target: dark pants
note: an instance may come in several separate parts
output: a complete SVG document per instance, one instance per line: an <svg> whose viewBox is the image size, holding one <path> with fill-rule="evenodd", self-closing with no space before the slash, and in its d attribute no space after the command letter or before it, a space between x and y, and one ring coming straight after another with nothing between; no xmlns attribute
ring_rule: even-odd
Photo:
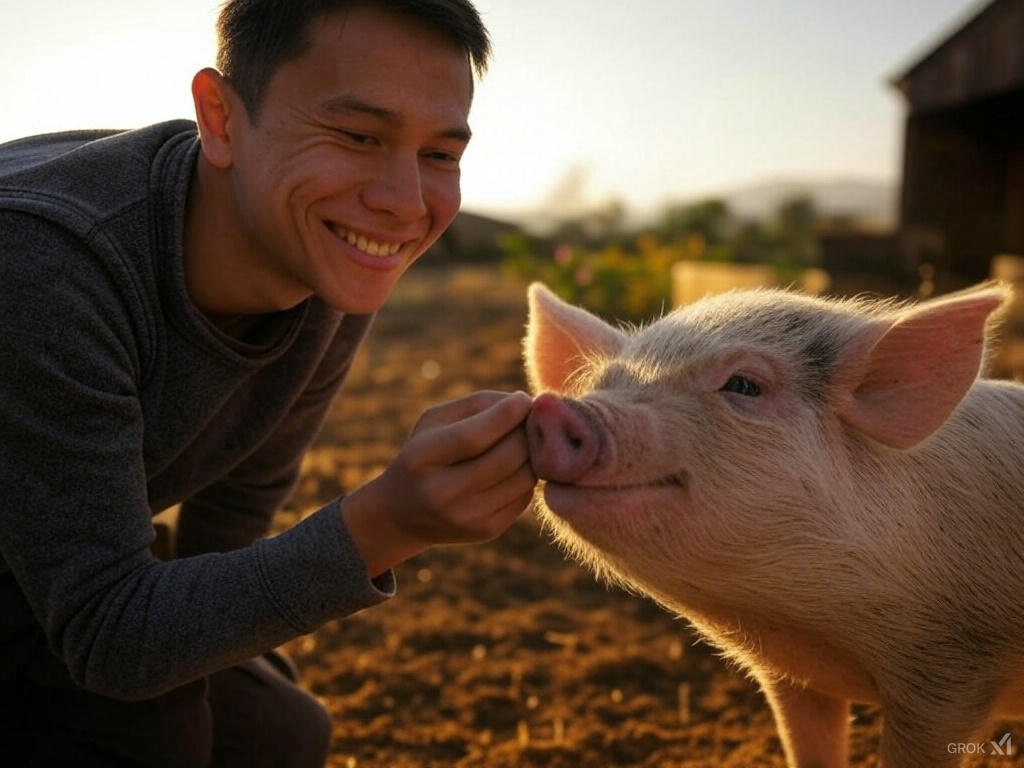
<svg viewBox="0 0 1024 768"><path fill-rule="evenodd" d="M4 764L21 767L70 766L89 768L96 766L141 766L159 768L241 767L322 768L328 757L332 718L314 697L297 686L291 677L290 663L277 654L253 659L149 700L130 703L89 693L57 678L41 681L39 676L22 675L0 687L0 737Z"/></svg>

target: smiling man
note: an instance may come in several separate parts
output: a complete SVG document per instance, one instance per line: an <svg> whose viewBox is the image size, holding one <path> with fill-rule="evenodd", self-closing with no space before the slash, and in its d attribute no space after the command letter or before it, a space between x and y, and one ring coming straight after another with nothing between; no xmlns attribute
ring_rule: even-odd
<svg viewBox="0 0 1024 768"><path fill-rule="evenodd" d="M323 623L384 601L396 590L390 567L436 544L486 540L501 533L526 507L534 485L522 426L531 402L523 393L481 392L427 411L383 474L275 537L265 538L273 513L291 492L302 460L376 312L401 276L448 227L460 205L459 162L468 142L474 70L482 72L489 54L487 34L469 0L228 0L220 14L218 68L200 71L192 84L198 122L175 121L128 132L76 132L23 139L0 147L0 483L0 727L9 753L37 765L323 765L332 724L318 701L295 685L294 671L274 647ZM153 513L180 503L175 559L153 558Z"/></svg>

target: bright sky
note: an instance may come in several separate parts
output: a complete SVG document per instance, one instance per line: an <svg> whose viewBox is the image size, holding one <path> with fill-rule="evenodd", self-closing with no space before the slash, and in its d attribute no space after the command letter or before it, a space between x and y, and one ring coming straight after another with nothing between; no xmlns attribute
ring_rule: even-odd
<svg viewBox="0 0 1024 768"><path fill-rule="evenodd" d="M494 41L495 60L478 89L471 121L475 135L463 166L464 209L495 213L534 211L556 204L564 208L595 205L617 197L633 212L761 181L784 178L897 180L902 148L903 101L887 82L979 6L976 0L496 0L476 0ZM220 0L57 0L51 3L0 0L0 141L39 132L84 127L131 127L174 117L193 117L189 88L193 72L214 61L213 25Z"/></svg>

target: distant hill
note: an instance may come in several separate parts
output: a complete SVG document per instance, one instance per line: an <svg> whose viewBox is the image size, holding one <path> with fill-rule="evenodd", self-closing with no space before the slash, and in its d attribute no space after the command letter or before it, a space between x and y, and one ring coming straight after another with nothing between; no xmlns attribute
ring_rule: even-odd
<svg viewBox="0 0 1024 768"><path fill-rule="evenodd" d="M794 178L754 182L735 188L708 192L688 199L671 201L671 206L692 204L711 199L725 200L733 215L743 219L771 219L781 204L796 197L811 197L821 217L848 217L882 228L896 224L898 216L898 186L889 182L865 179L806 180ZM452 250L480 248L485 240L492 243L494 234L519 228L536 233L548 233L565 217L545 210L503 212L492 216L481 211L473 213L461 212L452 228ZM630 209L627 201L627 226L641 228L654 225L659 220L668 204L642 209Z"/></svg>
<svg viewBox="0 0 1024 768"><path fill-rule="evenodd" d="M859 180L804 181L794 179L756 183L707 197L719 197L725 200L734 214L744 218L761 219L770 218L781 204L790 199L803 196L810 197L821 214L829 216L848 216L883 224L894 223L897 217L898 191L893 184L881 181Z"/></svg>

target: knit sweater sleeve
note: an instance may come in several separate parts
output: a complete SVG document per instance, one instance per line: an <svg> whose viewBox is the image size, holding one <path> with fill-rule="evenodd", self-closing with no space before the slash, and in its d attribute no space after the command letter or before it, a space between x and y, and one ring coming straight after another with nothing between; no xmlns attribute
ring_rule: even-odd
<svg viewBox="0 0 1024 768"><path fill-rule="evenodd" d="M334 619L387 599L394 589L390 576L371 583L333 502L283 534L228 553L213 553L167 562L155 561L148 550L153 537L143 458L143 423L137 388L141 365L136 336L143 321L132 317L118 294L126 289L123 280L100 267L84 268L90 246L53 225L24 214L0 215L0 308L6 327L0 338L0 551L53 650L66 664L73 679L83 687L115 698L144 699L256 654Z"/></svg>

